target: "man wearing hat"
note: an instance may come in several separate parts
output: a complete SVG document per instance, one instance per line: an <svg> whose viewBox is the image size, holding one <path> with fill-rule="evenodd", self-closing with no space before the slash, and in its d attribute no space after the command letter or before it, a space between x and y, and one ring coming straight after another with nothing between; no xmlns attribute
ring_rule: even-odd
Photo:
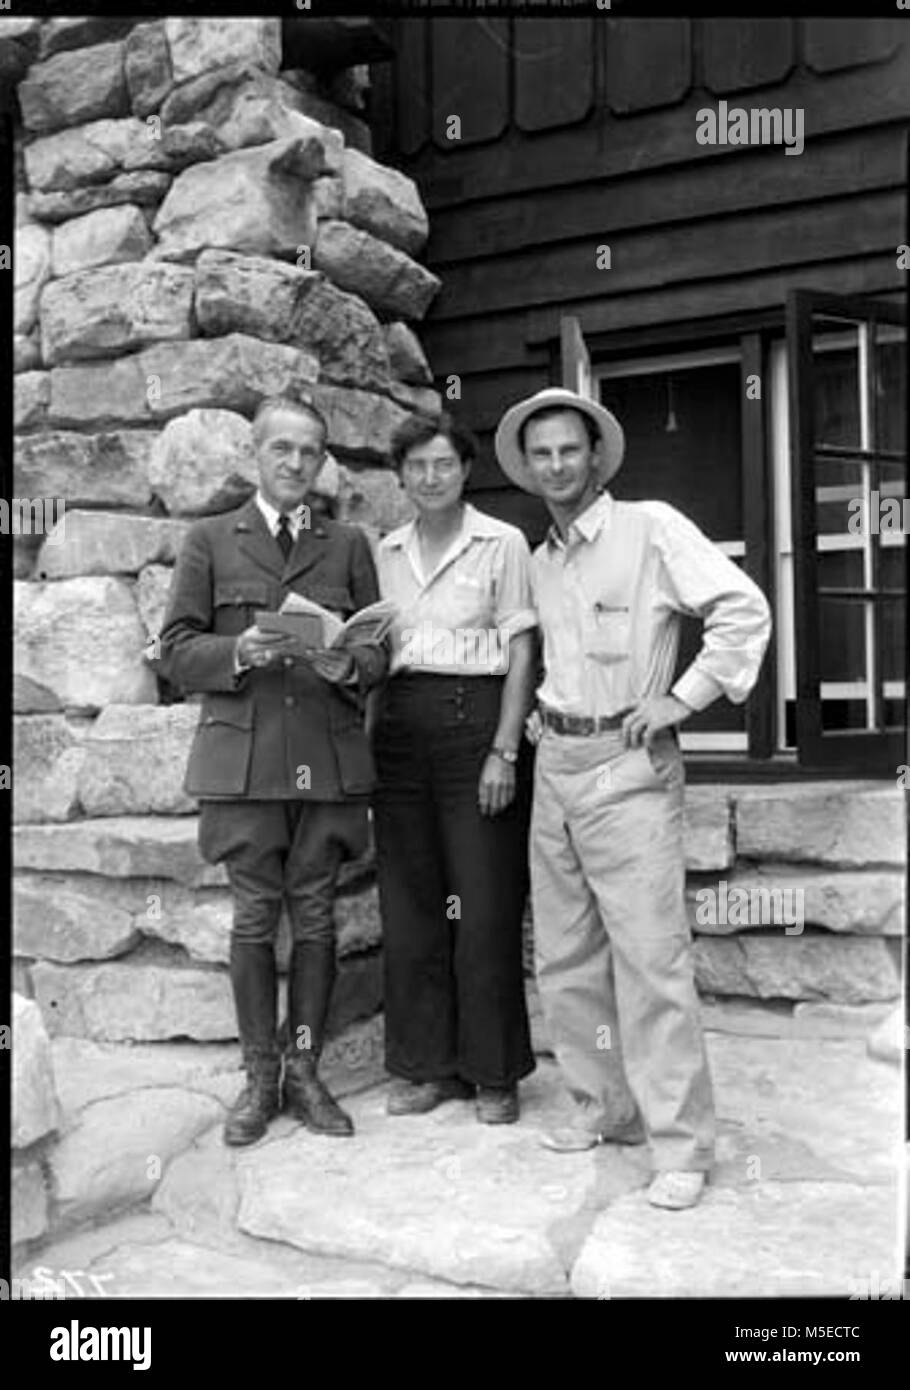
<svg viewBox="0 0 910 1390"><path fill-rule="evenodd" d="M757 586L683 515L666 503L616 501L606 487L623 462L624 434L616 418L600 404L562 388L549 388L512 407L501 420L494 443L501 468L519 486L544 498L554 522L532 559L532 585L544 646L544 676L526 732L537 748L530 850L537 975L541 999L557 1059L574 1103L571 1122L543 1136L546 1146L562 1151L586 1150L602 1142L649 1143L654 1171L648 1195L653 1205L681 1209L697 1202L714 1158L713 1096L698 1010L690 932L684 902L683 771L676 726L723 695L740 704L754 685L770 633L770 608ZM704 619L704 641L694 661L672 686L682 614Z"/></svg>

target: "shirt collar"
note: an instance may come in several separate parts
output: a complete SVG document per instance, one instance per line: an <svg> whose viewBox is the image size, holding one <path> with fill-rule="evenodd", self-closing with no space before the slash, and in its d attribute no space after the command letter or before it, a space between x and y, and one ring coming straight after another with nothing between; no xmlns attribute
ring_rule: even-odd
<svg viewBox="0 0 910 1390"><path fill-rule="evenodd" d="M490 518L469 503L464 503L461 528L453 543L460 545L468 538L481 537L497 534L495 525ZM396 529L383 539L382 543L386 549L408 549L417 543L417 518Z"/></svg>
<svg viewBox="0 0 910 1390"><path fill-rule="evenodd" d="M550 526L546 538L548 548L560 547L571 542L576 534L589 543L595 539L601 530L608 529L612 521L614 500L608 490L604 489L569 525L566 542L561 537L555 523Z"/></svg>
<svg viewBox="0 0 910 1390"><path fill-rule="evenodd" d="M465 503L462 511L461 526L447 551L431 575L424 574L420 556L416 518L389 534L380 544L387 549L397 549L402 551L409 561L413 572L423 589L447 569L466 549L472 539L498 534L496 523L469 503Z"/></svg>
<svg viewBox="0 0 910 1390"><path fill-rule="evenodd" d="M281 513L264 498L260 490L256 490L255 501L271 534L276 536ZM302 522L305 504L301 504L291 512L286 513L291 533L295 540Z"/></svg>

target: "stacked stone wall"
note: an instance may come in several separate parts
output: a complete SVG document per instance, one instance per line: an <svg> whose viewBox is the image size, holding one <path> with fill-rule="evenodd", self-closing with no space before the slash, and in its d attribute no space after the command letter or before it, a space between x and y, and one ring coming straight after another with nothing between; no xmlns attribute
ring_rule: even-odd
<svg viewBox="0 0 910 1390"><path fill-rule="evenodd" d="M231 905L223 872L203 865L195 850L196 808L181 786L199 704L174 703L146 660L160 625L175 558L191 519L239 504L255 484L250 418L264 395L309 392L327 416L332 461L319 485L339 518L363 525L373 540L410 513L387 459L390 434L411 413L440 406L416 330L439 285L419 260L429 228L414 182L373 160L364 104L366 69L283 71L280 19L21 20L0 35L4 72L18 81L15 331L15 496L50 500L57 530L15 537L15 953L17 986L38 1002L49 1034L105 1041L226 1040L236 1036L226 970ZM349 866L338 907L341 980L331 1022L334 1036L380 1009L379 932L371 862Z"/></svg>

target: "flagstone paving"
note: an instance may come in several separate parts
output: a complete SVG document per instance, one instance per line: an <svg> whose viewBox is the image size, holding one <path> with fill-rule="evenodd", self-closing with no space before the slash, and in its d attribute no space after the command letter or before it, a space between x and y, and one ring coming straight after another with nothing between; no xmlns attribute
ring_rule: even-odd
<svg viewBox="0 0 910 1390"><path fill-rule="evenodd" d="M580 1155L553 1154L539 1145L540 1132L563 1115L567 1104L552 1057L539 1056L537 1071L522 1086L522 1120L517 1126L481 1126L470 1104L451 1102L425 1116L389 1118L375 1067L333 1079L357 1125L353 1140L321 1138L282 1116L259 1143L241 1151L223 1146L220 1124L240 1078L231 1048L217 1047L202 1061L199 1049L118 1048L110 1060L57 1040L55 1062L72 1149L110 1120L106 1166L117 1176L117 1196L145 1202L98 1222L105 1164L91 1168L96 1225L31 1252L16 1273L75 1271L99 1276L108 1296L341 1298L446 1297L646 1297L849 1294L859 1281L892 1279L897 1269L897 1177L904 1156L899 1133L900 1085L897 1067L868 1055L863 1037L773 1037L709 1031L707 1036L718 1109L718 1164L702 1202L689 1212L660 1212L646 1204L647 1151L607 1145ZM182 1152L165 1151L161 1180L149 1183L146 1141L160 1103L171 1116L181 1093L197 1107Z"/></svg>

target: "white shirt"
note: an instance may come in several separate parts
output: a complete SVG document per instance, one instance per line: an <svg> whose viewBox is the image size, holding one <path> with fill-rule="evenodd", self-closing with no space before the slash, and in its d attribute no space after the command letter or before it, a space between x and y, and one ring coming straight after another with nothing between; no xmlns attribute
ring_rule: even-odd
<svg viewBox="0 0 910 1390"><path fill-rule="evenodd" d="M376 560L381 596L394 602L400 610L391 630L391 673L404 668L432 673L463 675L502 674L508 670L508 644L511 637L536 626L530 588L530 550L522 531L464 504L461 527L448 550L429 575L423 570L416 519L393 531L380 542Z"/></svg>
<svg viewBox="0 0 910 1390"><path fill-rule="evenodd" d="M606 490L570 524L565 544L554 527L533 554L531 571L533 592L544 642L545 678L537 693L541 703L561 713L597 716L617 715L640 700L667 694L675 668L682 614L704 618L703 644L697 656L672 687L672 693L694 710L704 709L723 693L734 703L744 702L755 682L771 631L770 609L764 595L751 579L686 517L665 502L619 502Z"/></svg>
<svg viewBox="0 0 910 1390"><path fill-rule="evenodd" d="M272 535L277 538L281 513L265 499L261 492L257 490L255 497L256 503ZM285 513L288 523L288 528L295 543L301 528L305 529L308 518L308 509L305 504L300 504L294 511Z"/></svg>

